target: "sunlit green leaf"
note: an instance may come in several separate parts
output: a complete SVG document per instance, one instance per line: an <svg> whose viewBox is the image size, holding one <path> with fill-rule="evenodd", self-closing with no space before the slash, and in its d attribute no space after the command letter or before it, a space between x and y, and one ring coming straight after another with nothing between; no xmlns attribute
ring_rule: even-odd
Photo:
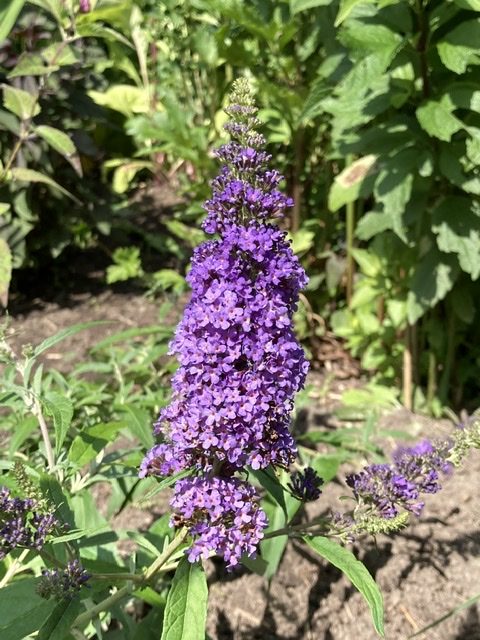
<svg viewBox="0 0 480 640"><path fill-rule="evenodd" d="M32 118L39 114L41 110L40 106L38 103L38 96L21 89L7 85L3 85L3 103L6 109L17 116L22 120L27 120Z"/></svg>
<svg viewBox="0 0 480 640"><path fill-rule="evenodd" d="M184 557L178 566L167 598L161 640L204 640L207 608L208 591L205 573L200 563L191 563Z"/></svg>
<svg viewBox="0 0 480 640"><path fill-rule="evenodd" d="M380 590L369 572L363 563L356 559L352 552L330 539L318 536L313 538L305 537L304 539L308 546L343 572L362 595L370 607L373 623L378 634L384 636L384 616L383 599Z"/></svg>

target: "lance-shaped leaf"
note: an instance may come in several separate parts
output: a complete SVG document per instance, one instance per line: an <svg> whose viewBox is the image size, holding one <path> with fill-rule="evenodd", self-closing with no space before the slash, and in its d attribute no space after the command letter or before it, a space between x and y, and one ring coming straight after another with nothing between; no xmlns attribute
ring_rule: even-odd
<svg viewBox="0 0 480 640"><path fill-rule="evenodd" d="M304 539L308 546L331 563L342 571L351 581L365 599L370 607L373 623L377 632L382 636L384 635L384 612L382 595L377 585L369 572L363 563L356 559L352 552L330 539L320 536L311 538L305 537Z"/></svg>
<svg viewBox="0 0 480 640"><path fill-rule="evenodd" d="M177 567L167 599L161 640L204 640L207 607L208 591L205 573L200 563L191 563L184 557Z"/></svg>

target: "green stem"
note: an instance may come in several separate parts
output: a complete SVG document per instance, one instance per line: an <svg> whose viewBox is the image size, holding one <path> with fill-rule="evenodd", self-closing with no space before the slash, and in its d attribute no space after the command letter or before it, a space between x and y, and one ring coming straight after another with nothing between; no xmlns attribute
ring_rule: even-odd
<svg viewBox="0 0 480 640"><path fill-rule="evenodd" d="M95 606L81 614L77 617L73 624L74 627L84 627L99 614L106 610L130 593L130 585L125 585L125 586Z"/></svg>
<svg viewBox="0 0 480 640"><path fill-rule="evenodd" d="M155 574L185 541L188 535L188 530L183 528L160 556L147 568L143 576L145 581L150 580Z"/></svg>
<svg viewBox="0 0 480 640"><path fill-rule="evenodd" d="M354 242L355 224L355 201L347 203L346 208L346 240L347 262L347 273L346 292L347 304L350 306L353 294L353 288L355 265L353 255ZM353 155L348 155L346 161L347 166L349 166L353 163L354 159Z"/></svg>
<svg viewBox="0 0 480 640"><path fill-rule="evenodd" d="M14 577L17 572L18 567L19 568L29 552L29 549L24 549L18 558L15 558L0 582L0 589L6 586L10 580L10 579Z"/></svg>

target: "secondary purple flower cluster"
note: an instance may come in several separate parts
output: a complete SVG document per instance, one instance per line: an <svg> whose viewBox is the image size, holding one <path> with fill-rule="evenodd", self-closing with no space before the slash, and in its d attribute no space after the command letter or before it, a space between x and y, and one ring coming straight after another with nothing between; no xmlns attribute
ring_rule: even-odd
<svg viewBox="0 0 480 640"><path fill-rule="evenodd" d="M59 523L53 514L44 512L39 506L38 502L31 498L12 498L8 488L2 487L0 491L0 561L4 558L7 554L16 548L23 548L40 550L46 542L48 536L53 533Z"/></svg>
<svg viewBox="0 0 480 640"><path fill-rule="evenodd" d="M171 504L177 512L173 519L175 526L187 526L195 539L188 553L189 561L194 562L201 558L208 558L213 549L226 560L230 568L237 565L242 554L253 555L256 551L258 542L266 525L266 514L259 508L258 499L254 488L248 483L236 478L207 477L198 477L181 480L177 483L175 494Z"/></svg>
<svg viewBox="0 0 480 640"><path fill-rule="evenodd" d="M204 204L208 214L203 227L208 233L219 233L219 238L206 242L195 250L188 279L193 294L171 345L171 352L177 355L180 366L172 381L173 394L171 403L161 413L154 431L164 441L149 451L141 466L140 475L167 475L193 467L200 477L177 483L172 504L176 512L171 522L186 524L196 538L189 556L192 561L214 552L224 557L230 568L238 563L242 553L253 554L266 524L265 516L258 507L258 498L250 485L232 476L248 466L258 470L270 465L288 467L297 453L289 428L294 395L303 386L308 366L304 354L293 333L292 320L300 290L307 282L305 272L294 255L284 233L267 221L282 214L293 203L277 189L282 177L268 168L269 156L259 148L265 141L254 129L257 123L255 106L244 82L236 82L233 104L226 110L233 119L227 127L234 140L220 149L217 155L225 163L213 185L213 196Z"/></svg>
<svg viewBox="0 0 480 640"><path fill-rule="evenodd" d="M439 481L441 473L447 474L452 467L447 460L451 445L448 441L434 444L426 440L413 447L400 447L393 455L393 462L389 464L374 464L367 467L357 474L353 474L347 477L347 483L353 490L355 497L364 503L374 506L380 516L386 518L394 518L404 509L418 515L423 510L424 502L420 500L420 494L435 493L442 489Z"/></svg>
<svg viewBox="0 0 480 640"><path fill-rule="evenodd" d="M85 583L89 580L90 576L77 559L69 562L67 566L63 569L44 569L37 588L37 593L43 598L48 599L52 597L58 601L65 598L70 599L74 597Z"/></svg>

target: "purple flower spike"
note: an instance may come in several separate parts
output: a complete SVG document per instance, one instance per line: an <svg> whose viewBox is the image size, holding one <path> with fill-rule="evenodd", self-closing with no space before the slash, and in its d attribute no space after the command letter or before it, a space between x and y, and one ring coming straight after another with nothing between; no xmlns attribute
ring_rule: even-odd
<svg viewBox="0 0 480 640"><path fill-rule="evenodd" d="M215 552L223 556L230 568L237 564L241 555L254 553L266 521L265 514L258 509L256 492L249 485L232 477L246 468L263 469L270 465L287 468L296 456L296 447L289 430L290 418L295 394L304 385L308 364L293 332L292 317L297 307L299 290L307 284L306 276L283 231L270 222L294 203L278 190L283 177L267 166L271 158L261 148L266 141L254 130L258 123L255 106L246 81L235 82L231 106L226 109L232 120L226 127L234 140L217 150L217 157L224 163L217 178L212 182L212 198L205 203L207 214L203 227L207 232L219 234L217 238L204 243L195 250L187 279L193 293L170 346L181 365L172 380L172 401L160 414L154 430L162 442L149 451L140 468L140 476L153 475L163 476L192 468L200 477L176 483L173 505L176 511L173 524L187 524L195 540L189 554L191 562ZM222 485L226 494L215 508L211 501L218 485ZM223 501L238 493L238 506Z"/></svg>

